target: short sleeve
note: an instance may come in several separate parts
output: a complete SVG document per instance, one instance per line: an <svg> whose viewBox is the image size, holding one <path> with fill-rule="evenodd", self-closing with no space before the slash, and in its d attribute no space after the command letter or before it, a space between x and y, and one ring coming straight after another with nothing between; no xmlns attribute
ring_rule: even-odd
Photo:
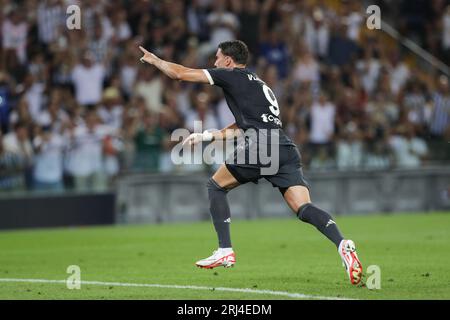
<svg viewBox="0 0 450 320"><path fill-rule="evenodd" d="M210 84L218 86L224 88L229 87L234 83L236 82L235 74L232 69L218 68L214 68L212 69L203 69L203 71L208 79Z"/></svg>

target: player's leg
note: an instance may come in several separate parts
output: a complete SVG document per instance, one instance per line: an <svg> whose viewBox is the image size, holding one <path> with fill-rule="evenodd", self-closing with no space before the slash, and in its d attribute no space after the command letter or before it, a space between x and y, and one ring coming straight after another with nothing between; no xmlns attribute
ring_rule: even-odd
<svg viewBox="0 0 450 320"><path fill-rule="evenodd" d="M350 280L352 284L357 284L361 281L362 275L362 265L357 256L354 242L351 240L344 240L344 239L335 222L330 214L312 204L308 188L301 186L293 186L286 189L280 188L280 190L283 194L284 198L289 206L294 212L300 220L311 224L314 226L337 246L340 255Z"/></svg>
<svg viewBox="0 0 450 320"><path fill-rule="evenodd" d="M236 179L230 172L225 164L222 164L219 168L215 173L212 178L220 187L225 189L228 191L240 185L240 184Z"/></svg>
<svg viewBox="0 0 450 320"><path fill-rule="evenodd" d="M231 216L227 196L228 191L238 186L240 184L229 171L225 165L221 165L217 171L207 183L208 193L210 204L210 213L218 236L219 244L219 248L231 248L230 229Z"/></svg>
<svg viewBox="0 0 450 320"><path fill-rule="evenodd" d="M284 191L284 199L300 220L313 225L314 226L338 247L343 239L344 239L335 222L330 214L311 203L310 194L308 188L298 185L300 186L293 186Z"/></svg>
<svg viewBox="0 0 450 320"><path fill-rule="evenodd" d="M234 265L235 261L235 256L231 245L230 228L231 218L227 195L228 191L236 187L240 184L229 171L225 165L222 165L207 183L209 202L210 200L210 212L213 224L217 234L219 243L219 249L214 251L213 255L196 263L197 266L210 269L220 266L230 267Z"/></svg>

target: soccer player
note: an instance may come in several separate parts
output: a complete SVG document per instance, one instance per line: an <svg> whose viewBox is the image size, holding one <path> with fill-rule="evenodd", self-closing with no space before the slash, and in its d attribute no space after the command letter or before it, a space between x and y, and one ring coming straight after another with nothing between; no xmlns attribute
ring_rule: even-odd
<svg viewBox="0 0 450 320"><path fill-rule="evenodd" d="M301 221L311 224L336 245L352 285L360 283L362 276L362 266L357 256L354 242L343 237L331 215L311 203L309 187L303 176L300 153L297 147L284 132L279 119L280 109L273 91L255 74L246 68L249 53L246 44L238 40L219 43L216 55L215 68L207 69L193 69L180 65L165 61L142 47L138 47L144 54L141 60L154 66L171 78L177 80L215 85L222 88L228 105L235 118L235 123L219 131L198 133L193 133L183 142L192 145L205 141L224 140L230 137L230 130L261 133L266 139L257 139L259 135L245 136L244 141L235 151L233 155L223 163L207 183L211 217L219 240L219 248L209 257L196 262L197 267L210 269L221 266L232 267L236 261L230 238L230 210L227 198L227 193L238 186L250 182L256 182L263 177L278 188L289 206ZM265 142L272 151L278 148L274 154L278 156L278 169L275 173L263 174L263 168L267 167L259 160L254 163L241 163L237 161L243 153L247 156L258 151Z"/></svg>

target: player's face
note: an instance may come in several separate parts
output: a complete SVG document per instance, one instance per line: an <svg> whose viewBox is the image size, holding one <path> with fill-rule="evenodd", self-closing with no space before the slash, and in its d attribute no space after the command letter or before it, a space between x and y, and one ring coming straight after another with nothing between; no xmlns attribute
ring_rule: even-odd
<svg viewBox="0 0 450 320"><path fill-rule="evenodd" d="M232 61L231 57L227 56L222 53L220 47L217 51L216 56L216 60L214 64L215 67L220 68L232 68L233 66L233 59Z"/></svg>

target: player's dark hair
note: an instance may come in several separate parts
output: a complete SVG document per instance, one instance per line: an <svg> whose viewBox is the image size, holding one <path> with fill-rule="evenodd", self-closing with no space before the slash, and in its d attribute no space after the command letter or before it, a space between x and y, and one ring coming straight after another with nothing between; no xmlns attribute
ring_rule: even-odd
<svg viewBox="0 0 450 320"><path fill-rule="evenodd" d="M240 64L246 65L248 60L249 52L247 45L242 41L238 40L233 40L231 41L226 41L219 44L218 48L220 48L223 54L232 58L235 63Z"/></svg>

